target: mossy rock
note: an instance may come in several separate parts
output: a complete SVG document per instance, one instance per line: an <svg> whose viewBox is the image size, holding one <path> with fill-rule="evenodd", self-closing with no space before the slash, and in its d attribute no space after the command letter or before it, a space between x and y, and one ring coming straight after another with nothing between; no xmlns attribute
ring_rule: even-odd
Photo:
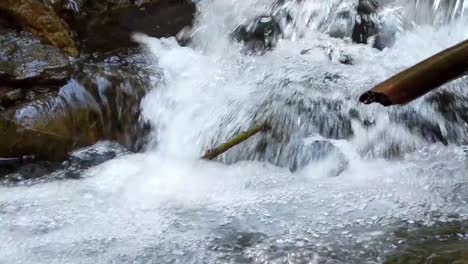
<svg viewBox="0 0 468 264"><path fill-rule="evenodd" d="M75 57L79 55L78 49L66 25L56 14L53 9L36 0L2 0L0 3L0 11L9 15L16 21L26 30L31 32L41 39L45 43L55 46L61 49L70 56Z"/></svg>
<svg viewBox="0 0 468 264"><path fill-rule="evenodd" d="M140 102L147 90L148 78L148 73L129 67L120 67L110 68L106 66L86 65L57 93L45 95L38 99L15 106L3 111L0 121L0 136L3 140L0 144L0 157L20 157L24 155L35 155L38 159L52 161L65 159L70 151L82 147L91 145L101 140L115 140L131 150L136 151L140 149L144 141L144 125L139 122L140 108Z"/></svg>
<svg viewBox="0 0 468 264"><path fill-rule="evenodd" d="M62 83L70 78L72 69L68 57L59 49L50 45L42 44L33 34L26 32L15 32L11 31L0 35L0 81L15 86L29 86L32 84L53 84Z"/></svg>
<svg viewBox="0 0 468 264"><path fill-rule="evenodd" d="M192 24L196 10L194 2L187 0L166 0L136 1L136 3L128 4L127 1L89 1L84 4L79 12L65 14L68 23L77 33L83 52L106 52L125 47L135 47L139 45L132 40L132 36L136 31L154 37L165 37L176 36L183 28Z"/></svg>

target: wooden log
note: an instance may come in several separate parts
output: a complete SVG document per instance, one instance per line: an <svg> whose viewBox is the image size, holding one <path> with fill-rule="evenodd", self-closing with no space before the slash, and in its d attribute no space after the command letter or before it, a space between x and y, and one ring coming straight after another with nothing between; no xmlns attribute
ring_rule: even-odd
<svg viewBox="0 0 468 264"><path fill-rule="evenodd" d="M233 147L245 141L258 133L267 131L271 128L270 127L269 125L265 123L265 124L255 126L248 130L243 132L240 134L234 137L225 143L215 148L211 149L206 152L204 156L201 157L202 159L211 160L215 159L217 157Z"/></svg>
<svg viewBox="0 0 468 264"><path fill-rule="evenodd" d="M450 81L463 76L468 73L468 39L439 53L398 74L371 89L360 96L359 101L366 104L370 104L376 102L382 104L383 106L400 105L406 104L433 90Z"/></svg>

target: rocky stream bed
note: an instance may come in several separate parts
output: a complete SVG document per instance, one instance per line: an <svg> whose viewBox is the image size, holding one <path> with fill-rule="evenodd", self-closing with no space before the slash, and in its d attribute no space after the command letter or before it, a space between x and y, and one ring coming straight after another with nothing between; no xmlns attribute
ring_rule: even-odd
<svg viewBox="0 0 468 264"><path fill-rule="evenodd" d="M423 98L413 105L391 110L366 109L354 103L358 92L454 42L468 38L468 2L461 0L436 1L358 0L300 1L296 0L248 1L238 4L225 0L0 0L0 242L0 263L435 263L468 263L468 92L468 78L462 78ZM217 165L193 162L204 151L256 123L267 120L272 123L272 131L220 157ZM424 43L430 39L433 43L419 50L411 43ZM356 192L339 178L355 183ZM80 225L90 225L75 238ZM368 65L379 64L375 71ZM423 199L414 193L424 192ZM227 176L225 183L217 177Z"/></svg>

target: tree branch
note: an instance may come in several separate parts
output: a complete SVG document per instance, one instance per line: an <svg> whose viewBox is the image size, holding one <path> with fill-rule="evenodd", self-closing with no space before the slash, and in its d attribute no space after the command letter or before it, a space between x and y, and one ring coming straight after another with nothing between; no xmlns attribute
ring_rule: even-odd
<svg viewBox="0 0 468 264"><path fill-rule="evenodd" d="M202 159L211 160L215 159L217 157L230 149L235 146L245 141L256 134L261 132L265 132L269 130L270 126L266 123L261 125L255 126L248 130L243 132L240 134L234 137L225 143L215 148L211 149L206 152L204 156L201 157Z"/></svg>

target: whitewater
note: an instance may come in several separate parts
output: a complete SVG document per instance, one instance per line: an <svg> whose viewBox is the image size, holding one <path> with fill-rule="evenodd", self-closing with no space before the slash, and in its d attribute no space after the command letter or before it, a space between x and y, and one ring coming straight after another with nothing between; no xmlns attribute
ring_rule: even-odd
<svg viewBox="0 0 468 264"><path fill-rule="evenodd" d="M418 1L381 1L382 7L372 17L391 40L382 51L369 44L356 44L351 41L352 28L360 18L357 11L358 0L311 1L223 0L197 1L197 15L189 46L180 46L175 38L156 39L136 33L134 38L141 44L156 78L162 77L141 103L142 119L150 123L152 128L144 153L125 154L86 171L79 180L52 180L24 186L0 186L0 263L383 263L401 241L395 240L394 230L402 226L425 226L468 219L468 132L466 120L468 78L454 81L406 106L385 108L379 105L363 105L358 102L359 95L389 77L440 51L468 38L467 1L433 1L429 4ZM262 15L273 15L282 27L282 36L273 49L257 55L246 54L244 46L232 39L231 34L238 25L245 24ZM229 151L215 161L199 160L205 151L227 140L240 132L265 121L273 127L271 131L257 135ZM440 98L455 98L447 112ZM108 147L105 142L94 147L103 151ZM342 63L342 57L351 59L352 63Z"/></svg>

